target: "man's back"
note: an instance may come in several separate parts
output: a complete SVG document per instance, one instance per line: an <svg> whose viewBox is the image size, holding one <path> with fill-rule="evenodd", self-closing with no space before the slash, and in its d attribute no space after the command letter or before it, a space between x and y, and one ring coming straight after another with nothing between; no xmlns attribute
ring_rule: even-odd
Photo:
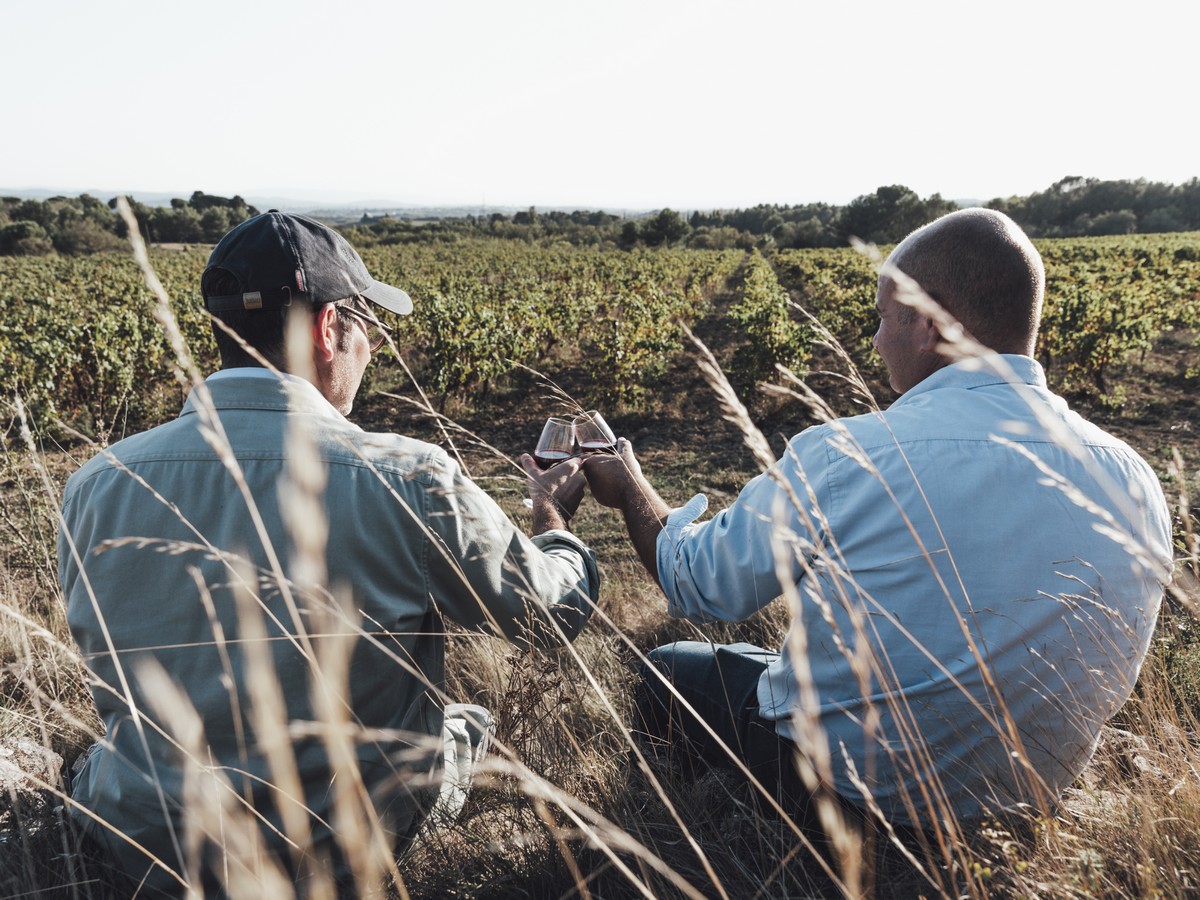
<svg viewBox="0 0 1200 900"><path fill-rule="evenodd" d="M1002 357L1016 371L1019 388L990 372L952 366L931 375L882 414L861 416L806 431L793 439L777 469L792 494L764 475L749 484L732 508L675 538L676 558L662 580L675 610L696 617L742 618L778 592L775 549L785 541L800 594L811 678L821 701L817 714L830 739L838 794L865 803L838 745L842 745L885 813L901 822L926 809L959 815L1045 796L1039 778L1054 796L1085 765L1100 725L1128 696L1150 639L1171 557L1169 520L1159 486L1148 466L1128 447L1080 419L1046 389L1043 375L1031 359ZM788 720L798 700L797 668L790 656L791 638L758 685L762 716L780 721L780 734L805 742ZM1128 551L1134 543L1142 548L1141 560ZM864 722L875 736L863 739Z"/></svg>
<svg viewBox="0 0 1200 900"><path fill-rule="evenodd" d="M315 707L313 683L333 692L335 712L355 727L352 744L365 791L372 793L391 840L402 847L436 791L444 664L443 614L471 628L486 625L515 640L529 620L528 604L563 603L562 621L580 628L595 580L590 555L561 533L529 542L439 448L403 437L366 434L342 418L306 383L237 376L208 384L225 434L212 440L231 452L217 452L193 395L180 419L122 442L73 475L66 493L60 567L72 631L102 687L94 692L111 743L91 758L74 798L174 867L182 841L183 771L212 772L228 785L222 798L266 818L265 837L278 853L293 829L275 786L288 790L268 745L281 739L293 758L309 814L302 817L318 843L329 835L337 791L354 788L356 773L331 769L320 723L332 714ZM130 719L129 708L158 712L162 707L139 667L149 658L166 670L201 716L206 757L181 766L171 741ZM319 498L317 508L306 507L288 470L303 455L288 434L300 422L322 462L298 462ZM294 547L297 530L316 542L322 586L306 586ZM145 855L112 838L106 842L135 872ZM335 659L345 634L354 649L343 672ZM286 708L268 713L275 692Z"/></svg>

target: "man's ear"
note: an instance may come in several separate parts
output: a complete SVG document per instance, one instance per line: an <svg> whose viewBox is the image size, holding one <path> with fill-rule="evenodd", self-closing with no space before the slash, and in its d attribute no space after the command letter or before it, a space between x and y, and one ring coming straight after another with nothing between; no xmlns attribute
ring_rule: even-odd
<svg viewBox="0 0 1200 900"><path fill-rule="evenodd" d="M936 353L938 346L941 342L941 335L932 317L926 316L919 316L917 325L922 331L919 349L920 353Z"/></svg>
<svg viewBox="0 0 1200 900"><path fill-rule="evenodd" d="M336 350L338 338L337 330L339 326L337 320L339 316L333 303L327 303L319 308L314 315L313 330L314 360L327 362L332 359Z"/></svg>

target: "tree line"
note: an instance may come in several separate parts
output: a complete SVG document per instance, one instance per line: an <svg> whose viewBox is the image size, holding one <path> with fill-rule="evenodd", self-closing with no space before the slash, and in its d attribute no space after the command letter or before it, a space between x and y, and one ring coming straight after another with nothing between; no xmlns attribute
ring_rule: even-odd
<svg viewBox="0 0 1200 900"><path fill-rule="evenodd" d="M71 255L120 249L125 246L126 228L123 220L115 214L116 197L104 202L87 193L74 198L53 197L43 201L0 196L0 255L45 255L56 253ZM143 237L154 243L213 243L235 225L257 214L258 210L239 196L227 198L196 191L187 199L172 199L169 207L150 206L133 200L131 205Z"/></svg>
<svg viewBox="0 0 1200 900"><path fill-rule="evenodd" d="M896 243L915 228L961 205L936 193L924 199L905 185L888 185L857 197L844 206L822 203L794 205L762 204L745 209L681 212L666 208L641 217L619 217L599 212L538 212L534 207L510 217L500 213L425 221L366 215L346 230L353 241L367 246L408 243L451 242L472 235L511 238L538 243L563 242L580 245L613 245L621 248L675 246L703 249L765 250L845 247L852 237L880 245ZM1200 178L1178 185L1145 181L1111 181L1073 176L1061 179L1046 190L1022 197L997 198L978 204L1006 212L1033 237L1076 237L1200 231Z"/></svg>
<svg viewBox="0 0 1200 900"><path fill-rule="evenodd" d="M422 243L452 243L468 237L504 238L531 243L622 248L679 246L700 249L796 249L846 246L852 237L880 245L894 243L920 225L960 206L936 193L924 199L905 185L888 185L857 197L844 206L822 203L791 205L763 204L744 209L681 212L668 208L639 216L620 216L601 211L526 211L417 220L396 216L364 216L341 227L358 247ZM1033 237L1071 237L1200 231L1200 178L1179 185L1142 180L1118 181L1070 176L1033 195L993 199L980 205L1006 212ZM120 248L125 226L113 212L115 198L107 203L85 194L77 198L57 197L42 201L0 197L0 255L80 254ZM187 199L172 199L170 207L151 207L135 201L132 205L144 237L155 243L212 243L233 226L259 212L241 197L225 198L196 191Z"/></svg>
<svg viewBox="0 0 1200 900"><path fill-rule="evenodd" d="M450 242L471 236L508 238L547 244L560 242L588 246L613 246L623 249L681 246L696 249L728 250L845 247L852 236L874 243L891 243L933 218L958 208L957 204L936 194L924 200L906 186L884 186L841 207L822 203L795 206L761 205L749 209L679 212L668 207L642 216L628 217L593 211L539 212L534 208L509 216L501 213L417 221L400 217L364 215L358 222L342 229L357 246Z"/></svg>

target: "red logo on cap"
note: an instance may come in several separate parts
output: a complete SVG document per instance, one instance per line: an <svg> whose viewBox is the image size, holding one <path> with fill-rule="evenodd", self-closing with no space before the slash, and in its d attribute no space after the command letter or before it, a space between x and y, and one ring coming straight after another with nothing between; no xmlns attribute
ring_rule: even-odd
<svg viewBox="0 0 1200 900"><path fill-rule="evenodd" d="M304 294L305 290L303 279L303 274L301 270L297 269L295 272L295 277L298 291Z"/></svg>

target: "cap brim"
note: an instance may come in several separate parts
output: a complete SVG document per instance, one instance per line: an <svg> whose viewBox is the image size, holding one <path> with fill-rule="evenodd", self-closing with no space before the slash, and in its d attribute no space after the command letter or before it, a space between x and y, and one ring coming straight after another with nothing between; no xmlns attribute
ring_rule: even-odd
<svg viewBox="0 0 1200 900"><path fill-rule="evenodd" d="M410 314L413 307L412 300L406 292L393 286L373 280L372 284L360 292L365 298L391 312L402 315Z"/></svg>

